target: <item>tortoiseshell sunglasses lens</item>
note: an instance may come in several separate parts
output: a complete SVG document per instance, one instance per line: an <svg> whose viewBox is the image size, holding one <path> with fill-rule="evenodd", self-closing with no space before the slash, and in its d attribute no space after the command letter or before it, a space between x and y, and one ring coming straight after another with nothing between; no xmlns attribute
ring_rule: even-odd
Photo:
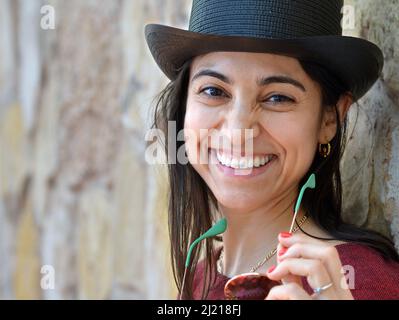
<svg viewBox="0 0 399 320"><path fill-rule="evenodd" d="M271 288L275 286L280 284L280 283L269 279L266 275L264 275L257 273L245 273L236 276L230 279L226 284L224 288L224 292L226 300L264 300L267 296Z"/></svg>

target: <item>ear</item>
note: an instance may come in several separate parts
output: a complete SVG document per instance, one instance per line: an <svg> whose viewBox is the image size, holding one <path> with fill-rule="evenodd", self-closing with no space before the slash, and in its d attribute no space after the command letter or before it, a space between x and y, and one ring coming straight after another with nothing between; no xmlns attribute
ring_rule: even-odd
<svg viewBox="0 0 399 320"><path fill-rule="evenodd" d="M319 143L326 144L333 139L336 133L337 123L335 107L330 107L323 111L321 127L319 135ZM339 120L341 124L342 124L346 116L350 106L353 104L353 95L349 92L345 92L347 93L342 94L337 103L337 109L339 116Z"/></svg>

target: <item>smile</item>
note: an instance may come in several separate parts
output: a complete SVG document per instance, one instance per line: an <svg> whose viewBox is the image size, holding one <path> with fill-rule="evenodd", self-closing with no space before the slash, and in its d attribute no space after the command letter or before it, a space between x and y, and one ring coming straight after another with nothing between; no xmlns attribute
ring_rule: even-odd
<svg viewBox="0 0 399 320"><path fill-rule="evenodd" d="M272 154L250 157L236 157L228 155L221 154L218 152L216 152L216 158L223 166L228 167L235 169L248 169L257 168L265 166L270 162L276 158L276 155Z"/></svg>

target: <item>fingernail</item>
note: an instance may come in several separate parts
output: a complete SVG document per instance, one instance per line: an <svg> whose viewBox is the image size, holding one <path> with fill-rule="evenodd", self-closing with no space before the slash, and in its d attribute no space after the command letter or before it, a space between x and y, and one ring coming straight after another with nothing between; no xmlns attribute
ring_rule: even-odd
<svg viewBox="0 0 399 320"><path fill-rule="evenodd" d="M275 265L271 266L267 271L267 273L270 273L274 271L276 267Z"/></svg>
<svg viewBox="0 0 399 320"><path fill-rule="evenodd" d="M292 236L292 233L288 232L281 232L280 235L282 238L288 238Z"/></svg>
<svg viewBox="0 0 399 320"><path fill-rule="evenodd" d="M284 254L286 254L284 253L288 250L287 249L286 247L282 247L282 249L278 252L278 256L282 256Z"/></svg>

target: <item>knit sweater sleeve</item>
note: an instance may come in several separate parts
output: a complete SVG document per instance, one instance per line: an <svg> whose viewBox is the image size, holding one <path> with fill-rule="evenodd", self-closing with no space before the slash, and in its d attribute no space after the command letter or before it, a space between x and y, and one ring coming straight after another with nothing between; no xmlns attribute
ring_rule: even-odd
<svg viewBox="0 0 399 320"><path fill-rule="evenodd" d="M342 264L348 275L352 272L354 277L352 282L353 288L351 288L354 299L399 299L399 263L385 260L378 252L364 245L350 244L346 244L337 247ZM351 285L350 280L348 285Z"/></svg>
<svg viewBox="0 0 399 320"><path fill-rule="evenodd" d="M364 245L352 243L347 243L336 246L347 280L347 283L355 300L382 300L399 299L399 262L385 260L378 252ZM312 290L308 285L303 278L304 287L310 294Z"/></svg>

